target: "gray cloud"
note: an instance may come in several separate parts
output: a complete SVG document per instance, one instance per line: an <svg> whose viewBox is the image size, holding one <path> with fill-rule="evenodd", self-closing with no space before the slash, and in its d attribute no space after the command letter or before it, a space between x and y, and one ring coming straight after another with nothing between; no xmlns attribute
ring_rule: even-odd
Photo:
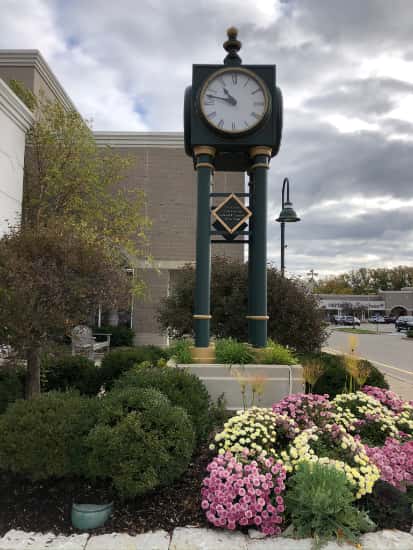
<svg viewBox="0 0 413 550"><path fill-rule="evenodd" d="M279 226L273 221L280 211L282 178L289 175L292 185L292 198L298 213L303 212L302 221L287 228L288 264L291 270L304 271L313 267L321 272L356 268L362 265L381 265L412 262L411 209L401 207L386 211L376 202L382 197L402 201L412 200L413 121L411 100L413 88L413 3L408 0L321 0L305 2L299 0L249 3L232 0L212 0L193 3L182 0L119 0L115 2L89 1L3 0L0 28L0 48L39 48L84 116L93 118L95 129L182 131L182 104L184 87L191 82L191 63L221 63L225 53L222 48L226 28L232 24L238 25L243 46L241 53L244 63L276 63L278 84L282 87L285 101L285 129L280 155L273 160L269 176L269 258L279 261ZM364 215L355 215L361 204L369 206ZM342 211L354 217L345 218Z"/></svg>

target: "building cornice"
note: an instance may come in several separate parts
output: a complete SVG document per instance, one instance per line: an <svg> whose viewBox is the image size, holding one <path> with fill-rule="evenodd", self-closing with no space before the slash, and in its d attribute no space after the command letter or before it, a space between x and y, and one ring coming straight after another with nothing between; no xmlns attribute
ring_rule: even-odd
<svg viewBox="0 0 413 550"><path fill-rule="evenodd" d="M34 117L32 113L20 99L16 95L2 79L0 79L0 111L6 114L22 131L26 132L33 123Z"/></svg>
<svg viewBox="0 0 413 550"><path fill-rule="evenodd" d="M150 147L161 148L171 148L182 149L184 146L184 141L183 132L114 132L97 131L93 132L96 142L100 146L109 146L117 148L146 148Z"/></svg>
<svg viewBox="0 0 413 550"><path fill-rule="evenodd" d="M67 110L76 110L75 106L41 54L38 50L0 50L0 66L30 67L34 67L52 91L56 97Z"/></svg>

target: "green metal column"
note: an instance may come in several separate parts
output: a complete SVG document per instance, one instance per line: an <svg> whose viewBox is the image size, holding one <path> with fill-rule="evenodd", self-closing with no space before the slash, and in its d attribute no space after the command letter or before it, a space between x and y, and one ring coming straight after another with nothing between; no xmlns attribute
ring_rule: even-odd
<svg viewBox="0 0 413 550"><path fill-rule="evenodd" d="M253 302L252 295L252 291L253 287L250 283L252 276L251 268L253 263L254 244L253 246L254 238L254 221L255 217L254 212L255 208L254 201L254 176L253 172L249 172L249 207L252 213L252 215L249 220L248 255L248 313L247 317L248 323L248 342L252 343L255 339L254 334L255 323L248 317L252 314L252 306Z"/></svg>
<svg viewBox="0 0 413 550"><path fill-rule="evenodd" d="M196 160L197 180L197 215L196 238L196 277L195 300L195 310L193 315L195 322L195 347L207 348L209 345L210 329L210 295L211 273L210 214L210 196L212 177L214 168L213 161L215 154L215 148L204 146L199 146L194 148Z"/></svg>
<svg viewBox="0 0 413 550"><path fill-rule="evenodd" d="M268 322L267 307L267 173L271 151L270 147L255 147L250 150L250 155L252 159L252 165L250 169L253 175L253 209L253 230L252 241L249 248L251 256L249 271L249 303L248 307L249 333L249 340L253 347L261 348L267 345L267 326Z"/></svg>

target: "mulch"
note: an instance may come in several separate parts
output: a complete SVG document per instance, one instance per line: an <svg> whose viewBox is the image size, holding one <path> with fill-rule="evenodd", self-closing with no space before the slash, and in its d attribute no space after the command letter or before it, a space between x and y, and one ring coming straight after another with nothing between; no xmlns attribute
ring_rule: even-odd
<svg viewBox="0 0 413 550"><path fill-rule="evenodd" d="M211 458L207 444L196 451L188 469L181 479L173 484L131 501L121 501L106 483L91 484L82 479L60 479L34 483L24 478L7 474L0 474L0 537L12 528L26 531L45 532L69 535L77 532L71 525L70 517L72 502L97 504L114 501L114 513L102 528L94 530L94 534L118 532L126 532L132 535L158 529L163 529L169 532L180 526L207 526L205 515L201 508L201 499L200 490L206 471L206 467Z"/></svg>

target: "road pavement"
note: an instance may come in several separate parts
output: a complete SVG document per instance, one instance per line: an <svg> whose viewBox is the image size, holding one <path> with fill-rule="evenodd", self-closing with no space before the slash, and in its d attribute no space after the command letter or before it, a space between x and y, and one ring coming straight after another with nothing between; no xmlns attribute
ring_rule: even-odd
<svg viewBox="0 0 413 550"><path fill-rule="evenodd" d="M357 335L358 344L356 354L361 357L367 359L372 362L385 374L392 389L398 393L404 398L413 400L413 339L407 339L404 333L399 333L395 331L393 325L379 325L379 334L361 334ZM342 353L349 352L349 338L350 334L336 330L336 327L331 327L331 333L326 344L326 350L329 350ZM361 328L376 331L376 325L363 324Z"/></svg>

